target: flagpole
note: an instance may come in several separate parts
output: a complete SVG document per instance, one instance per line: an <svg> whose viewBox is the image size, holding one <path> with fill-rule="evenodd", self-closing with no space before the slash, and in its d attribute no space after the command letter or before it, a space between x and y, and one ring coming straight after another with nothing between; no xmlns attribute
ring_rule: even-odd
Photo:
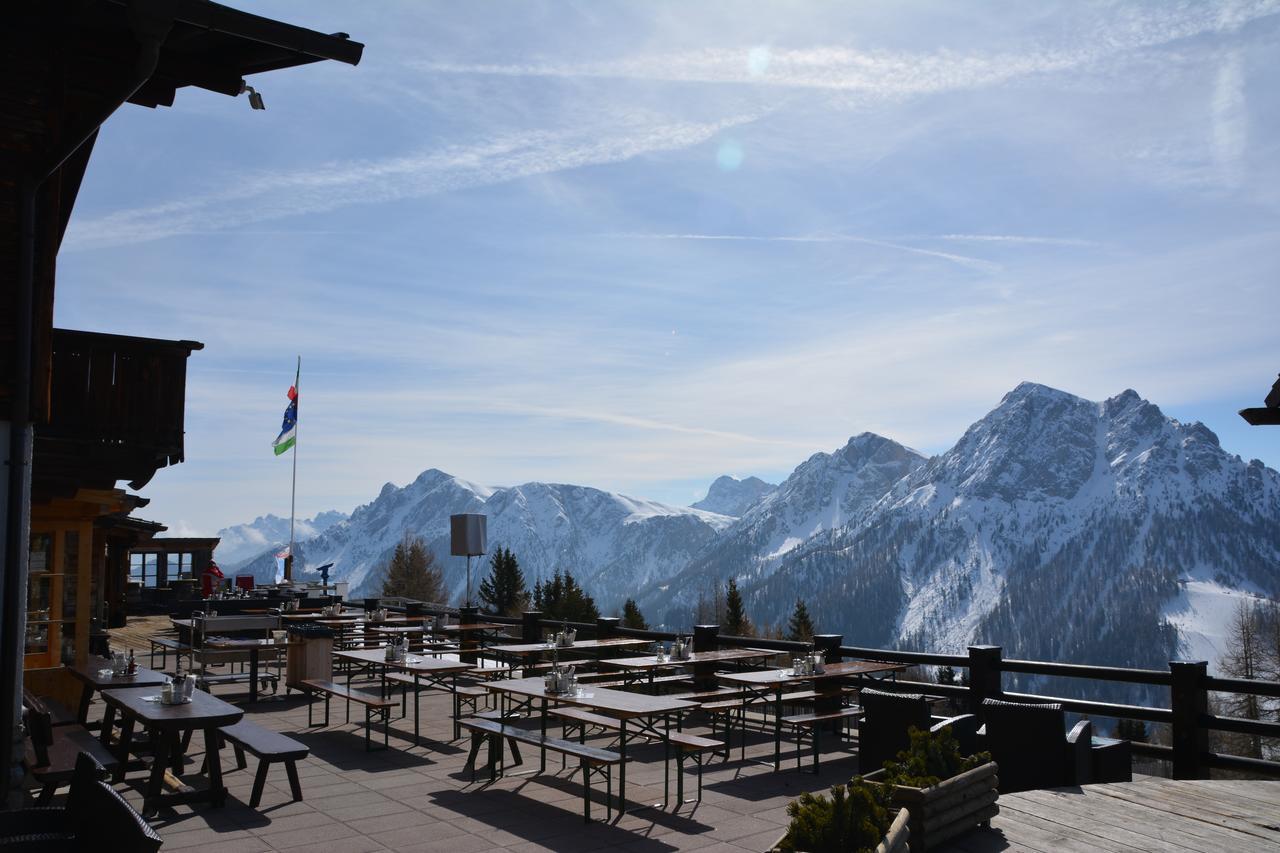
<svg viewBox="0 0 1280 853"><path fill-rule="evenodd" d="M300 356L298 354L294 388L295 392L294 407L295 407L292 480L291 503L290 533L288 554L286 562L286 581L291 582L294 557L294 532L296 512L296 484L298 441L298 404L300 400Z"/></svg>

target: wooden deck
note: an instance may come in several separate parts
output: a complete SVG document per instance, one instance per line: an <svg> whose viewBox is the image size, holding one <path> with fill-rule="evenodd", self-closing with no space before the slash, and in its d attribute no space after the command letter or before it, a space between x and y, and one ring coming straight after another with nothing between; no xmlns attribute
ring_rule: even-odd
<svg viewBox="0 0 1280 853"><path fill-rule="evenodd" d="M197 848L251 853L296 851L310 845L338 853L437 851L445 853L620 850L653 853L695 849L701 853L757 853L768 849L786 829L786 805L803 791L821 792L857 773L857 758L847 749L834 749L823 758L820 776L794 772L791 760L781 773L757 762L773 758L772 734L751 730L746 760L713 760L706 766L703 802L665 808L632 810L609 823L582 824L580 786L571 769L536 777L512 776L474 784L465 768L466 742L452 740L451 699L447 694L426 691L418 697L426 742L415 747L411 718L394 717L391 729L392 750L365 753L358 723L343 724L340 713L329 728L309 728L306 701L298 695L245 705L246 719L301 740L311 748L311 756L299 765L305 800L295 803L281 771L271 773L260 808L248 808L254 772L227 770L231 798L224 809L178 807L152 821L169 851ZM1133 783L1031 792L1000 797L1001 812L989 830L977 830L939 849L953 853L1024 850L1042 853L1145 850L1179 853L1280 850L1280 782L1186 782L1144 777ZM660 747L639 744L629 752L628 792L632 805L663 801L665 769ZM131 618L129 628L112 631L112 646L145 656L148 636L169 626L168 617ZM116 788L140 806L142 793L137 775ZM187 759L192 774L200 765L204 744L197 736ZM243 701L244 685L217 688L219 697ZM100 714L102 702L94 702L91 719Z"/></svg>
<svg viewBox="0 0 1280 853"><path fill-rule="evenodd" d="M988 853L992 851L1022 850L1055 853L1146 850L1175 852L1280 851L1280 782L1234 781L1183 781L1147 777L1131 783L1098 785L1001 795L1000 812L989 831L978 830L941 848L949 853Z"/></svg>

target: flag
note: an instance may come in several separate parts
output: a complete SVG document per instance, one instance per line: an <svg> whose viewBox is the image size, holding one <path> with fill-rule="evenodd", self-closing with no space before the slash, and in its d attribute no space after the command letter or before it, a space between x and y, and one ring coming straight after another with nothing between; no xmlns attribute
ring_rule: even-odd
<svg viewBox="0 0 1280 853"><path fill-rule="evenodd" d="M295 385L288 390L289 404L284 413L281 431L273 443L275 455L280 455L287 451L294 446L296 440L297 424L298 392Z"/></svg>
<svg viewBox="0 0 1280 853"><path fill-rule="evenodd" d="M284 579L284 571L285 559L289 557L291 548L287 547L275 554L276 565L275 578L275 583L281 583Z"/></svg>

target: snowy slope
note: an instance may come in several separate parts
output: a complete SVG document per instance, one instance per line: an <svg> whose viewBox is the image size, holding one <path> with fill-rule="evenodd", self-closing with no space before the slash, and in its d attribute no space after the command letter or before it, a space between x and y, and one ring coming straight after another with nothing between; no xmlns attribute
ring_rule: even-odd
<svg viewBox="0 0 1280 853"><path fill-rule="evenodd" d="M381 583L378 572L405 531L424 537L444 569L447 586L455 599L466 591L466 559L449 556L449 515L470 512L486 514L489 552L503 546L515 552L530 587L559 569L571 571L605 606L620 602L629 589L674 572L733 519L690 508L673 507L581 486L538 483L502 488L483 487L431 468L402 489L387 483L376 500L355 510L347 520L299 547L298 562L304 569L333 561L332 579L350 582L352 596L375 592ZM486 560L472 560L473 591L487 571ZM273 568L268 554L255 561L255 573L269 574Z"/></svg>
<svg viewBox="0 0 1280 853"><path fill-rule="evenodd" d="M1280 475L1256 461L1247 463L1221 449L1215 435L1200 423L1180 424L1130 390L1098 404L1034 383L1023 383L950 449L901 481L870 512L830 537L818 537L790 555L776 574L751 588L748 599L769 619L781 619L797 590L825 590L813 609L823 630L840 630L858 644L897 644L955 651L976 640L1001 644L1012 657L1157 666L1185 651L1205 648L1223 633L1224 609L1215 591L1245 589L1280 594Z"/></svg>

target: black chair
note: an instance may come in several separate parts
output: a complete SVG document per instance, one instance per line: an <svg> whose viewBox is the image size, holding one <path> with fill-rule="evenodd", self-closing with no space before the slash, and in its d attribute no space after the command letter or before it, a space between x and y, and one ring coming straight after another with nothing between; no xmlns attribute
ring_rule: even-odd
<svg viewBox="0 0 1280 853"><path fill-rule="evenodd" d="M0 849L7 851L49 851L55 853L86 853L108 849L122 853L155 853L163 842L136 810L109 785L100 780L106 771L89 755L82 752L76 762L66 805L62 807L39 806L0 812Z"/></svg>
<svg viewBox="0 0 1280 853"><path fill-rule="evenodd" d="M923 694L892 693L866 688L859 692L859 703L866 714L859 726L859 769L864 774L881 769L885 761L896 759L898 753L910 748L909 730L913 727L921 731L937 731L948 726L958 742L962 754L971 754L976 751L977 718L972 715L964 715L948 718L931 716L928 700Z"/></svg>
<svg viewBox="0 0 1280 853"><path fill-rule="evenodd" d="M1088 784L1091 780L1091 755L1092 725L1085 719L1065 734L1065 713L1059 704L1022 704L986 698L982 708L985 725L980 732L981 748L990 752L998 767L1000 793Z"/></svg>

